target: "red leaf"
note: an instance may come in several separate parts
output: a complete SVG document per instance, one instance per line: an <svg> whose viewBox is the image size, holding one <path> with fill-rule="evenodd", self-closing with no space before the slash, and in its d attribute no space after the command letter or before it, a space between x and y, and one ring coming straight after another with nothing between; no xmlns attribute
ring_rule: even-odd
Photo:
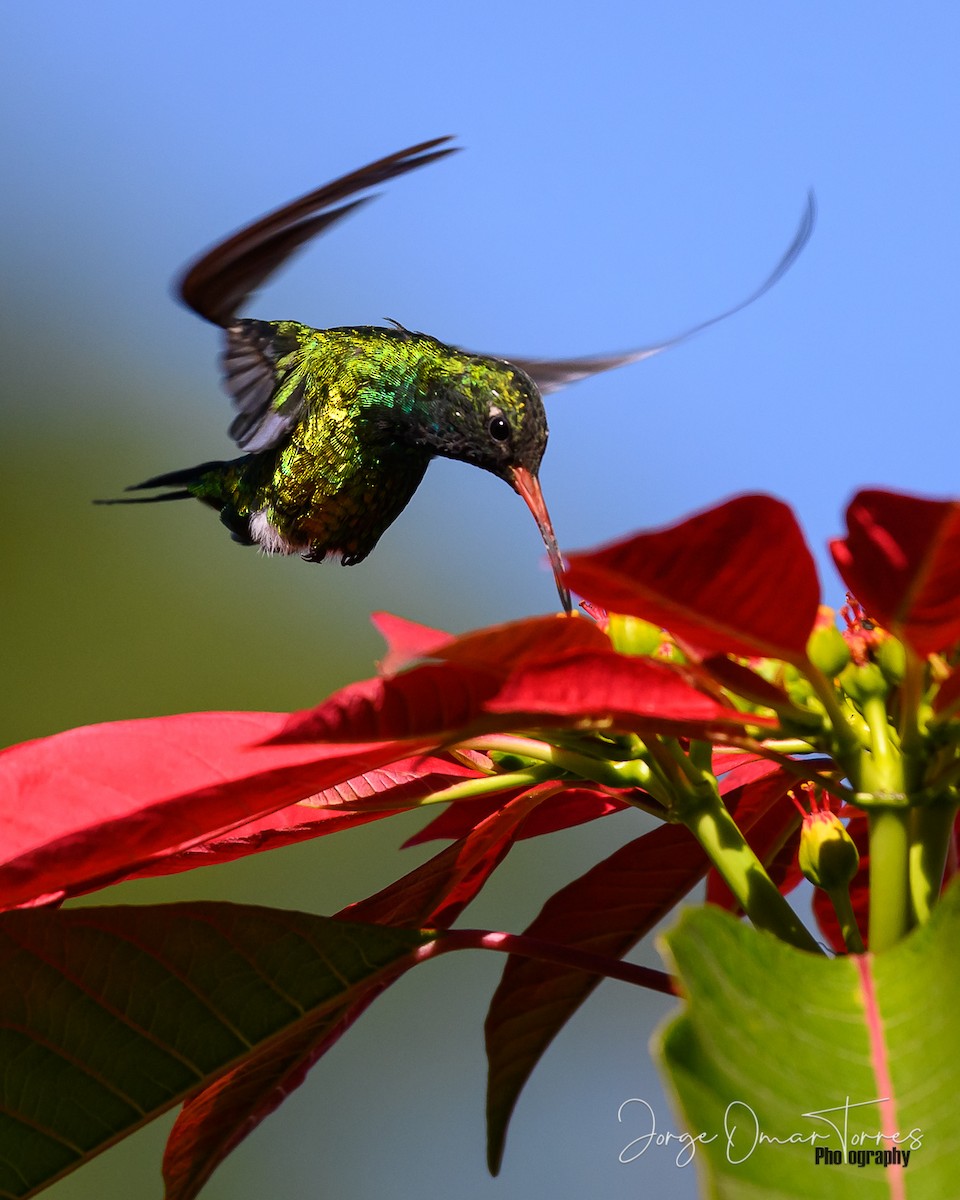
<svg viewBox="0 0 960 1200"><path fill-rule="evenodd" d="M960 669L954 667L949 677L942 683L935 696L933 702L934 711L939 714L952 707L960 697Z"/></svg>
<svg viewBox="0 0 960 1200"><path fill-rule="evenodd" d="M392 675L419 659L432 656L435 651L454 640L454 636L385 612L378 612L371 615L372 623L387 643L387 653L378 665L382 674Z"/></svg>
<svg viewBox="0 0 960 1200"><path fill-rule="evenodd" d="M563 790L532 812L524 821L517 834L517 840L532 838L585 823L624 809L627 805L615 795L583 787L565 786ZM474 826L501 807L506 797L515 793L507 793L492 797L460 802L450 805L425 827L406 841L404 846L412 846L443 838L458 838L467 835Z"/></svg>
<svg viewBox="0 0 960 1200"><path fill-rule="evenodd" d="M428 663L392 678L374 678L349 685L334 694L316 708L290 716L277 741L290 742L318 741L323 742L379 741L385 739L423 738L466 727L483 709L483 703L496 693L500 682L494 673L450 664Z"/></svg>
<svg viewBox="0 0 960 1200"><path fill-rule="evenodd" d="M748 752L729 753L715 749L712 758L712 769L718 780L718 789L721 796L728 797L725 804L733 811L749 803L749 785L777 774L783 770L780 764Z"/></svg>
<svg viewBox="0 0 960 1200"><path fill-rule="evenodd" d="M572 588L612 612L635 615L660 626L704 651L791 659L804 658L806 643L817 615L819 588L814 562L791 510L779 500L763 495L745 495L694 516L673 527L639 535L591 553L572 554L566 578Z"/></svg>
<svg viewBox="0 0 960 1200"><path fill-rule="evenodd" d="M745 724L773 724L772 720L727 708L689 684L681 667L617 654L596 629L585 636L603 642L597 649L571 649L559 654L557 646L584 641L584 634L563 634L564 627L591 630L585 621L551 617L539 623L539 635L522 651L500 631L493 631L501 651L510 645L512 672L491 654L481 653L481 639L453 643L441 653L470 659L420 665L396 677L372 679L344 688L315 709L292 716L277 741L370 742L382 739L415 739L429 742L541 722L560 726L589 719L610 721L622 728L694 736Z"/></svg>
<svg viewBox="0 0 960 1200"><path fill-rule="evenodd" d="M193 1200L222 1161L303 1082L310 1068L357 1018L380 992L372 992L365 1002L340 1008L308 1023L297 1026L292 1033L275 1041L268 1053L261 1052L248 1057L243 1064L187 1100L171 1129L163 1159L165 1200Z"/></svg>
<svg viewBox="0 0 960 1200"><path fill-rule="evenodd" d="M960 638L960 502L940 501L876 490L857 493L847 510L848 537L831 542L831 550L838 570L868 614L911 645L920 656L952 647Z"/></svg>
<svg viewBox="0 0 960 1200"><path fill-rule="evenodd" d="M457 637L384 613L374 614L373 623L388 642L388 653L381 666L385 673L392 673L418 659L433 658L481 669L506 678L521 663L552 658L571 649L589 648L613 652L609 641L594 622L585 620L577 614L534 617L470 632Z"/></svg>
<svg viewBox="0 0 960 1200"><path fill-rule="evenodd" d="M693 836L682 826L664 825L623 847L550 898L525 933L540 939L615 957L622 957L703 877L708 861ZM598 984L599 977L566 967L511 955L485 1021L489 1074L487 1110L489 1164L494 1173L499 1167L508 1122L522 1087L551 1041Z"/></svg>
<svg viewBox="0 0 960 1200"><path fill-rule="evenodd" d="M132 877L167 874L223 862L354 827L396 814L418 804L424 798L463 779L476 777L477 772L455 763L427 756L417 756L356 776L301 801L183 850L176 850L154 857L141 869L132 873Z"/></svg>
<svg viewBox="0 0 960 1200"><path fill-rule="evenodd" d="M133 873L157 854L182 849L282 808L343 780L381 766L418 747L387 742L353 745L287 745L274 740L288 719L281 714L201 713L84 727L0 751L0 810L4 831L0 883L0 907L12 907L42 898L55 899L87 891Z"/></svg>
<svg viewBox="0 0 960 1200"><path fill-rule="evenodd" d="M554 614L526 619L465 634L443 646L434 656L454 663L495 671L504 678L514 673L519 667L538 662L548 662L575 651L590 650L610 656L616 655L608 638L595 623L574 613L570 615Z"/></svg>
<svg viewBox="0 0 960 1200"><path fill-rule="evenodd" d="M571 653L555 661L538 662L519 669L485 705L487 711L583 719L611 719L617 728L696 736L734 724L741 727L747 718L752 723L766 723L766 719L721 706L717 701L692 687L678 668L662 662L607 653L584 651Z"/></svg>
<svg viewBox="0 0 960 1200"><path fill-rule="evenodd" d="M712 655L703 662L703 667L713 679L729 691L754 703L768 706L779 712L794 707L789 697L783 688L765 679L755 671L741 663L724 655Z"/></svg>
<svg viewBox="0 0 960 1200"><path fill-rule="evenodd" d="M358 902L337 914L340 918L402 927L411 925L447 928L476 895L517 838L519 830L530 814L552 798L560 785L545 783L523 791L476 825L467 836L447 848L423 865L369 899Z"/></svg>
<svg viewBox="0 0 960 1200"><path fill-rule="evenodd" d="M787 895L802 883L804 878L799 866L798 855L801 833L799 813L794 812L797 819L796 828L786 833L785 840L768 861L764 859L771 879L783 895ZM783 836L784 831L781 827L779 836Z"/></svg>

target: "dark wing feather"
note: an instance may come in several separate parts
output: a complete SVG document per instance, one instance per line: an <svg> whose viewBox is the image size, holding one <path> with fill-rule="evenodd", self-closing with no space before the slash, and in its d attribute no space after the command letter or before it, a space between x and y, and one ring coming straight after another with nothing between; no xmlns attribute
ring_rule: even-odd
<svg viewBox="0 0 960 1200"><path fill-rule="evenodd" d="M225 386L238 413L229 432L240 448L251 453L277 446L299 417L303 407L303 389L298 388L277 407L274 397L282 381L276 362L296 346L270 323L235 319L238 311L254 291L308 241L373 197L348 198L357 193L455 152L459 148L443 145L452 139L443 136L402 150L361 168L303 196L247 226L213 248L185 270L178 287L180 297L195 313L226 330L226 344L222 361Z"/></svg>
<svg viewBox="0 0 960 1200"><path fill-rule="evenodd" d="M812 234L816 217L816 205L814 193L810 191L800 223L790 245L772 272L759 287L746 298L722 313L700 323L662 342L618 354L591 356L559 360L510 358L506 360L519 367L533 379L543 394L549 393L594 374L651 357L684 341L746 308L772 288L794 263Z"/></svg>
<svg viewBox="0 0 960 1200"><path fill-rule="evenodd" d="M276 396L284 381L284 374L277 364L286 354L297 349L296 338L279 334L276 324L269 322L243 320L232 324L226 332L226 346L222 357L223 381L238 414L229 427L229 434L242 450L252 453L268 449L278 444L298 420L304 405L304 387L302 381L278 402Z"/></svg>
<svg viewBox="0 0 960 1200"><path fill-rule="evenodd" d="M206 320L225 328L233 321L240 307L253 291L301 245L344 216L363 200L340 204L357 193L455 152L457 147L443 145L451 138L441 137L417 144L371 163L299 198L242 229L206 253L186 270L179 283L178 292L184 303Z"/></svg>

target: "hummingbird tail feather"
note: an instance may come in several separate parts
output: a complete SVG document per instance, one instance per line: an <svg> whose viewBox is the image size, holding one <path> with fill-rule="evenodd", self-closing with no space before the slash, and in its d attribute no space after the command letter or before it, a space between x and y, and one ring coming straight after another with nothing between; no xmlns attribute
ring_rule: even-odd
<svg viewBox="0 0 960 1200"><path fill-rule="evenodd" d="M173 487L178 489L154 496L144 497L129 497L93 501L98 504L132 504L196 498L211 501L200 485L213 474L220 472L227 463L212 461L192 467L174 471L155 476L124 489L129 492L156 488Z"/></svg>
<svg viewBox="0 0 960 1200"><path fill-rule="evenodd" d="M155 476L125 489L131 491L173 486L179 485L188 487L201 481L204 476L222 469L226 464L220 461L209 461L196 466L181 469Z"/></svg>
<svg viewBox="0 0 960 1200"><path fill-rule="evenodd" d="M99 499L94 499L93 503L97 505L144 504L163 501L187 499L195 498L190 491L184 489L152 496Z"/></svg>

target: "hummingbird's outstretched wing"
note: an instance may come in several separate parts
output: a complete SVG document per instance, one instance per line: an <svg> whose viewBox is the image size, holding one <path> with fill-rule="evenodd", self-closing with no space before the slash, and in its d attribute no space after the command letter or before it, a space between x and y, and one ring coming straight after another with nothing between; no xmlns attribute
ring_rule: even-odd
<svg viewBox="0 0 960 1200"><path fill-rule="evenodd" d="M302 245L372 197L349 198L357 193L455 152L451 137L440 137L414 145L362 167L277 209L218 244L190 266L180 280L178 291L183 302L201 317L225 329L227 341L223 357L224 384L237 412L229 433L243 451L256 452L276 446L300 416L303 400L302 389L283 394L283 381L276 364L291 349L268 322L238 321L235 315L252 293ZM594 374L648 358L733 315L759 298L789 269L810 237L815 219L815 201L811 191L796 237L769 277L751 295L729 309L665 341L621 353L560 360L509 358L547 393Z"/></svg>
<svg viewBox="0 0 960 1200"><path fill-rule="evenodd" d="M372 197L366 197L343 204L339 203L360 192L457 151L459 147L443 145L453 139L445 136L423 142L380 159L308 193L259 219L218 244L188 267L179 282L178 293L184 303L203 318L226 329L230 325L241 306L255 290L302 245Z"/></svg>
<svg viewBox="0 0 960 1200"><path fill-rule="evenodd" d="M540 359L527 359L505 356L505 360L519 367L532 378L544 395L594 374L646 359L683 342L698 333L726 319L752 304L774 286L793 264L804 248L812 233L816 217L816 204L814 192L810 191L796 232L789 246L772 272L756 290L734 306L664 341L618 354L600 355L558 360Z"/></svg>

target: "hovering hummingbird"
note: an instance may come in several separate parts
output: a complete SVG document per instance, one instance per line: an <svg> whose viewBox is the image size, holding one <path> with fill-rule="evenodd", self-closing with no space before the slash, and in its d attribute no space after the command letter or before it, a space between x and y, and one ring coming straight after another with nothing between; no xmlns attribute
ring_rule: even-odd
<svg viewBox="0 0 960 1200"><path fill-rule="evenodd" d="M102 503L139 503L196 498L216 509L235 540L270 553L296 554L313 563L335 555L347 566L364 560L412 497L433 456L450 457L493 472L519 492L535 518L549 555L564 610L571 611L570 594L562 578L562 559L537 476L548 437L542 395L595 373L651 357L751 304L789 269L810 236L815 216L812 194L790 246L766 281L740 304L663 342L619 354L559 360L507 359L467 351L398 325L316 329L291 321L240 319L237 314L253 292L303 244L372 198L358 193L455 152L443 136L381 158L291 202L225 239L188 267L179 284L179 296L191 310L224 330L223 380L237 414L228 431L243 455L158 475L127 489L172 488L154 496L98 501Z"/></svg>

